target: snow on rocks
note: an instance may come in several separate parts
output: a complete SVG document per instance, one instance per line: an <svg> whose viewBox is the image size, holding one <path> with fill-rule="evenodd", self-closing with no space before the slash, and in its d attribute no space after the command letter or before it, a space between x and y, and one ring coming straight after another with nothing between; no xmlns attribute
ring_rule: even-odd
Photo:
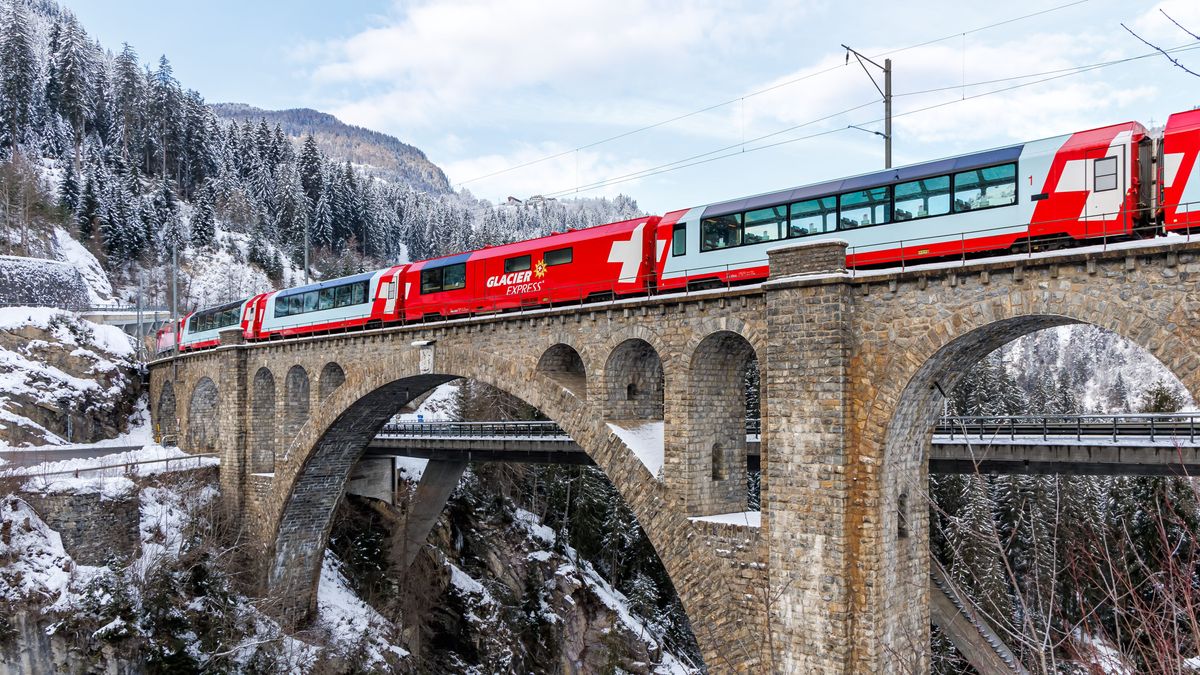
<svg viewBox="0 0 1200 675"><path fill-rule="evenodd" d="M366 655L365 666L385 668L397 658L407 657L409 653L394 643L397 631L395 626L355 594L341 570L342 564L327 550L323 561L318 589L318 624L328 631L336 648L346 650L362 646Z"/></svg>
<svg viewBox="0 0 1200 675"><path fill-rule="evenodd" d="M89 302L93 305L103 305L113 302L113 290L107 275L95 256L63 229L56 227L54 231L54 240L58 253L59 259L71 265L77 269L86 283L88 290Z"/></svg>
<svg viewBox="0 0 1200 675"><path fill-rule="evenodd" d="M0 472L0 477L29 477L21 489L32 492L49 493L101 494L105 498L116 499L125 497L136 488L130 477L143 477L164 473L216 466L220 461L214 457L195 457L177 448L167 448L156 445L148 445L139 449L93 457L53 460L20 467L8 467Z"/></svg>
<svg viewBox="0 0 1200 675"><path fill-rule="evenodd" d="M48 526L24 500L9 494L0 501L0 575L0 597L12 603L35 601L50 610L68 608L73 600L71 591L74 580L86 580L96 575L101 568L77 565L65 551L59 534Z"/></svg>
<svg viewBox="0 0 1200 675"><path fill-rule="evenodd" d="M631 426L626 426L610 422L607 427L622 440L646 467L655 478L660 478L664 461L664 421L653 421Z"/></svg>

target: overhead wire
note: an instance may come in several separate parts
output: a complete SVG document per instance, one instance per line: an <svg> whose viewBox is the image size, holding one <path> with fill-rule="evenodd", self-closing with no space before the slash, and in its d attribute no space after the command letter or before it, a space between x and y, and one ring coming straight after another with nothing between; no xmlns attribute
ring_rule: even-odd
<svg viewBox="0 0 1200 675"><path fill-rule="evenodd" d="M591 148L671 124L739 102L811 79L845 67L845 64L838 64L772 85L682 114L565 150L547 155L483 174L454 184L459 187L563 157ZM1087 3L1092 0L1074 0L1053 7L989 24L964 31L957 32L922 42L873 55L874 59L933 44L957 37L975 33Z"/></svg>
<svg viewBox="0 0 1200 675"><path fill-rule="evenodd" d="M815 133L748 148L740 143L637 171L554 192L544 194L543 197L557 197L580 191L588 191L649 177L734 156L745 154L846 131L851 126L861 126L882 122L884 118L880 117L871 120L861 121L849 126L829 129ZM1158 51L1127 58L1079 66L1074 68L1002 79L990 83L1048 75L1040 79L978 93L894 114L893 119L917 114L967 101L1010 91L1158 55ZM745 143L752 143L818 123L847 113L843 111L755 138ZM1199 49L1200 45L1190 44L1164 50L1170 53ZM910 92L909 95L960 89L963 84L924 92ZM879 102L875 101L848 109L850 112ZM736 152L725 152L735 148L741 148Z"/></svg>

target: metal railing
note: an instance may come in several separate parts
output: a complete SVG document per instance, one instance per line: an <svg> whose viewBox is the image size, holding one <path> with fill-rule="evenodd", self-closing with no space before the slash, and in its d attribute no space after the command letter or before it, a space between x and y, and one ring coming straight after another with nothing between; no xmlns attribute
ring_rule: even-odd
<svg viewBox="0 0 1200 675"><path fill-rule="evenodd" d="M1115 443L1122 438L1148 438L1152 443L1160 438L1175 439L1187 439L1189 443L1195 443L1200 422L1200 413L1164 413L1158 414L1048 415L994 416L950 416L942 418L937 426L935 434L953 439L995 439L1006 438L1013 442L1019 438L1072 439L1076 441L1106 439Z"/></svg>
<svg viewBox="0 0 1200 675"><path fill-rule="evenodd" d="M217 453L205 453L178 457L149 460L142 460L91 467L82 467L68 470L49 472L35 471L36 465L17 467L0 471L0 478L24 478L32 479L53 476L68 476L79 477L84 474L115 469L121 469L123 474L129 474L131 469L145 465L166 463L169 472L171 462L181 462L186 463L195 461L195 466L187 468L207 468L201 460L205 458L219 458Z"/></svg>
<svg viewBox="0 0 1200 675"><path fill-rule="evenodd" d="M418 437L422 438L439 437L469 438L474 437L534 437L552 439L569 439L568 435L554 421L506 421L484 422L456 422L433 421L429 422L386 423L377 436L382 437ZM761 432L761 424L759 419L749 419L744 422L747 435L758 436Z"/></svg>

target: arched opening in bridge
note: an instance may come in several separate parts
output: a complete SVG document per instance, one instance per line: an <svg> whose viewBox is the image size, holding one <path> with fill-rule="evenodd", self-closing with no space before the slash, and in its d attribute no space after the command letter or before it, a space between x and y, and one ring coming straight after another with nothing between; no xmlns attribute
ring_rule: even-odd
<svg viewBox="0 0 1200 675"><path fill-rule="evenodd" d="M178 419L176 399L172 382L166 381L163 385L159 397L157 408L157 414L155 418L158 422L158 427L155 434L157 441L165 445L178 445Z"/></svg>
<svg viewBox="0 0 1200 675"><path fill-rule="evenodd" d="M546 350L540 358L537 367L538 372L543 374L552 379L576 396L586 400L587 396L586 375L583 359L575 348L566 344L559 343Z"/></svg>
<svg viewBox="0 0 1200 675"><path fill-rule="evenodd" d="M295 365L288 370L285 381L284 408L281 443L290 444L299 430L308 419L310 407L310 391L308 374L302 366Z"/></svg>
<svg viewBox="0 0 1200 675"><path fill-rule="evenodd" d="M759 427L759 383L756 352L746 337L732 331L719 331L706 336L691 355L689 371L689 426L693 435L687 447L688 465L695 467L691 471L710 478L708 482L700 481L692 491L692 512L706 515L758 509Z"/></svg>
<svg viewBox="0 0 1200 675"><path fill-rule="evenodd" d="M452 547L429 554L434 548L423 542L413 568L394 575L413 594L440 593L447 577L442 555L457 568L452 575L463 580L473 575L495 595L516 606L525 601L536 603L546 584L523 577L545 560L551 563L545 574L571 579L615 570L611 585L638 597L638 602L655 602L663 614L680 617L672 635L691 634L668 577L657 557L651 559L659 571L637 566L635 554L655 553L654 545L639 531L639 524L600 469L575 465L553 467L497 463L474 466L465 476L447 513L441 507L452 490L441 490L434 514L451 528L433 536L434 541L453 541ZM405 377L370 390L335 417L309 454L293 484L279 524L273 563L269 571L270 587L280 596L302 604L285 609L301 614L312 607L310 589L331 527L343 542L354 540L330 522L343 485L379 428L410 401L451 379L443 374ZM503 552L484 551L463 519L498 518L497 531L528 531L529 542L518 546L519 560L504 564ZM489 416L489 421L505 411L537 412L531 405L476 380L463 385L481 400L475 404L465 400L462 409ZM417 470L425 472L417 486L403 492L418 497L439 493L439 487L425 482L437 461L437 476L455 475L442 469L459 460L436 457ZM562 535L577 554L595 555L595 563L559 560L567 548L554 545ZM401 517L394 522L413 522L431 507L414 503L399 509ZM498 564L507 569L498 580L483 579L479 573ZM396 606L418 610L421 600L406 600ZM358 498L345 499L343 509L355 508ZM355 518L338 516L337 523L349 524ZM663 609L673 601L677 610L672 614ZM506 586L517 589L515 596L507 596ZM412 459L400 464L414 471ZM524 547L533 544L537 549L529 554ZM499 397L512 399L511 403L497 402ZM378 505L367 510L379 515ZM447 525L434 525L436 532ZM436 567L436 575L425 568Z"/></svg>
<svg viewBox="0 0 1200 675"><path fill-rule="evenodd" d="M341 366L337 363L333 362L329 362L322 368L318 387L319 391L319 400L324 401L337 389L345 382L345 374Z"/></svg>
<svg viewBox="0 0 1200 675"><path fill-rule="evenodd" d="M209 378L204 376L194 387L189 401L186 449L193 453L214 453L218 451L219 431L219 401L217 385Z"/></svg>
<svg viewBox="0 0 1200 675"><path fill-rule="evenodd" d="M935 572L971 602L995 631L1011 637L1009 644L1031 669L1049 658L1093 658L1105 650L1127 654L1139 670L1160 671L1140 637L1156 632L1157 616L1128 605L1112 586L1170 588L1174 558L1200 555L1200 535L1197 511L1197 495L1189 482L1157 474L1170 473L1164 464L1195 456L1186 434L1160 427L1158 448L1146 437L1148 420L1137 415L1164 413L1195 405L1180 377L1195 381L1193 362L1169 331L1143 326L1133 316L1125 333L1138 341L1063 316L1033 315L999 320L967 332L945 344L921 365L901 393L886 436L884 473L895 478L884 483L883 533L891 533L897 565L884 566L883 594L901 593L899 580L925 577L919 570L932 559ZM956 638L934 613L934 646ZM1169 546L1150 532L1175 531ZM1147 590L1143 608L1166 596ZM1046 634L1057 647L1032 648ZM1083 638L1073 633L1083 622L1091 627ZM1134 564L1120 552L1139 550ZM935 651L935 658L956 658Z"/></svg>
<svg viewBox="0 0 1200 675"><path fill-rule="evenodd" d="M273 473L275 466L276 438L278 431L278 419L276 409L276 389L274 376L268 368L262 367L256 373L252 383L251 402L251 413L249 417L250 469L251 473Z"/></svg>
<svg viewBox="0 0 1200 675"><path fill-rule="evenodd" d="M622 342L614 348L606 360L604 374L607 385L607 400L606 415L610 420L639 421L663 420L664 407L664 373L662 361L657 351L647 341L637 338L632 338Z"/></svg>

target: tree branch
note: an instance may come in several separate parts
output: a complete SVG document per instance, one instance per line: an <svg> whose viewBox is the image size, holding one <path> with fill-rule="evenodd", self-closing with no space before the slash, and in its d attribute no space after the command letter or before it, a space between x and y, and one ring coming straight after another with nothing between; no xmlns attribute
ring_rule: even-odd
<svg viewBox="0 0 1200 675"><path fill-rule="evenodd" d="M1183 65L1166 51L1154 44L1144 39L1123 23L1120 25L1128 32L1140 41L1159 52L1176 66L1194 76L1200 77L1200 73L1196 73Z"/></svg>

